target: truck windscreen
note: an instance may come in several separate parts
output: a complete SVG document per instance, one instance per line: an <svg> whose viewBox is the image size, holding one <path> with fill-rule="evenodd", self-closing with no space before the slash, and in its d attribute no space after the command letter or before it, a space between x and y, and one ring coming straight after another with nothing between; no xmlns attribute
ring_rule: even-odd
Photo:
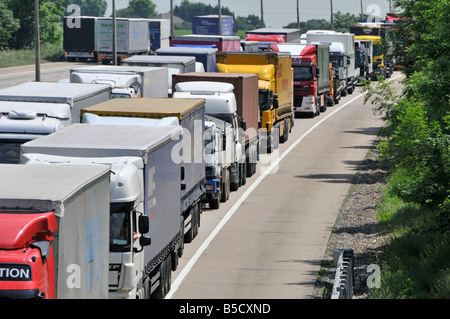
<svg viewBox="0 0 450 319"><path fill-rule="evenodd" d="M294 81L311 81L313 80L313 76L312 67L302 66L294 66L294 73L293 77Z"/></svg>
<svg viewBox="0 0 450 319"><path fill-rule="evenodd" d="M339 55L330 55L330 62L336 61L337 68L338 67L344 67L344 57Z"/></svg>

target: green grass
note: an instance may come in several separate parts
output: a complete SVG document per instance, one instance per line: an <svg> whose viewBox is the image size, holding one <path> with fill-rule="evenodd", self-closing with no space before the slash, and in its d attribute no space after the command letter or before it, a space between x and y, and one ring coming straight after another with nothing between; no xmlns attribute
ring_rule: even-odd
<svg viewBox="0 0 450 319"><path fill-rule="evenodd" d="M0 51L0 68L15 66L34 64L35 62L35 49L24 49L22 50L6 50ZM63 52L62 45L55 45L45 44L41 46L40 54L40 58L42 63L49 62L60 61L64 60L63 56Z"/></svg>
<svg viewBox="0 0 450 319"><path fill-rule="evenodd" d="M445 299L450 298L450 233L441 231L435 227L438 216L438 211L434 209L421 207L416 204L406 203L395 194L396 185L409 178L406 171L398 171L393 174L385 188L383 199L378 208L378 217L381 232L388 232L392 235L392 239L383 249L382 254L378 256L378 263L381 269L381 287L371 289L370 298L379 299Z"/></svg>

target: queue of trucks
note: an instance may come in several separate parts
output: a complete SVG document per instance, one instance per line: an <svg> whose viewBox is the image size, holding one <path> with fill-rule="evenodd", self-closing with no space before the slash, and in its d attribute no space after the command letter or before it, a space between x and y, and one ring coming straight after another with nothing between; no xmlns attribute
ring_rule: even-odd
<svg viewBox="0 0 450 319"><path fill-rule="evenodd" d="M377 55L377 42L372 39L356 38L354 34L329 31L310 31L302 36L297 29L259 29L248 33L248 39L238 44L235 37L228 35L197 35L170 37L170 47L151 49L146 35L139 44L137 33L148 33L148 21L141 19L123 19L122 34L134 39L124 42L120 66L99 65L72 68L67 83L29 82L0 90L0 175L9 187L0 189L0 298L163 298L171 290L171 272L176 270L186 243L192 242L200 232L201 216L209 209L217 209L256 172L261 157L273 152L287 140L294 126L294 118L305 113L313 117L339 102L340 97L353 92L357 83L387 71L388 63ZM97 37L107 39L111 21L80 16L79 23L97 34L78 39L75 21L66 18L65 41L73 47L66 50L66 59L86 59L108 61L110 53ZM154 21L161 36L164 22ZM140 46L146 49L141 52L131 50Z"/></svg>

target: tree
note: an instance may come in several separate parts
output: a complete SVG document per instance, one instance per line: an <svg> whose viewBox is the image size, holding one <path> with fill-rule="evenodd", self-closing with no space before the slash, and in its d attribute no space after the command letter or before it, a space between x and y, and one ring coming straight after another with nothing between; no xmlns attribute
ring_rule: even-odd
<svg viewBox="0 0 450 319"><path fill-rule="evenodd" d="M8 49L10 46L10 42L13 36L20 26L19 20L14 18L13 13L9 8L5 0L0 0L0 50Z"/></svg>
<svg viewBox="0 0 450 319"><path fill-rule="evenodd" d="M131 0L127 8L121 9L116 12L116 17L129 18L151 18L157 14L156 10L156 5L150 0Z"/></svg>
<svg viewBox="0 0 450 319"><path fill-rule="evenodd" d="M207 5L203 3L190 3L189 0L183 0L181 4L174 7L174 15L179 17L184 20L188 22L192 22L192 18L196 16L205 15L218 14L219 10L218 9L218 5L214 7ZM234 13L233 13L226 7L222 7L221 14L224 15L229 15L234 17Z"/></svg>
<svg viewBox="0 0 450 319"><path fill-rule="evenodd" d="M20 23L20 27L13 33L13 36L10 42L10 47L16 49L31 48L34 44L35 21L34 16L34 1L9 0L8 5L14 16ZM62 5L62 0L39 0L40 8L40 35L43 43L56 43L62 40L62 33L61 28L57 25L61 22L61 18L64 14L64 8Z"/></svg>
<svg viewBox="0 0 450 319"><path fill-rule="evenodd" d="M69 8L67 7L71 4L75 4L79 6L80 10L79 14L85 16L90 16L103 17L105 14L107 8L107 4L106 0L64 0L63 4L64 8Z"/></svg>

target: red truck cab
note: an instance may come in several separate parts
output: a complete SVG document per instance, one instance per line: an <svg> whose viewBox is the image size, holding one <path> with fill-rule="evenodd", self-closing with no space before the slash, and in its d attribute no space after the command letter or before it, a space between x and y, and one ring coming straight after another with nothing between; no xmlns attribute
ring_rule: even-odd
<svg viewBox="0 0 450 319"><path fill-rule="evenodd" d="M55 299L55 271L52 245L53 239L53 234L57 229L56 219L54 213L44 213L33 211L23 211L9 210L1 209L0 215L0 298L8 298L27 299L38 298Z"/></svg>

